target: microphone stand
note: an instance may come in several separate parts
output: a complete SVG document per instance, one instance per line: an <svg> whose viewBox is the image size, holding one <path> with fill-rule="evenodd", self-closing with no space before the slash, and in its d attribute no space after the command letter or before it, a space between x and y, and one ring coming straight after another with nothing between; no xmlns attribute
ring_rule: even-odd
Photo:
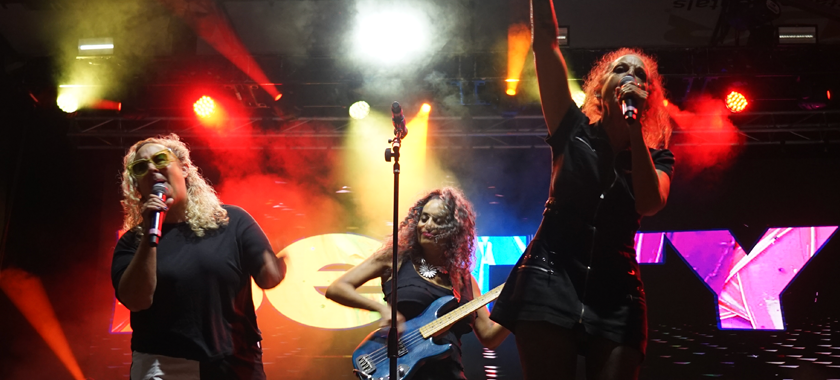
<svg viewBox="0 0 840 380"><path fill-rule="evenodd" d="M399 196L399 182L400 166L399 162L401 139L404 135L399 127L394 129L395 138L388 140L392 147L385 150L385 161L390 162L394 159L393 169L394 179L393 214L393 239L392 270L391 275L392 287L390 299L391 320L391 324L388 336L388 355L390 359L390 380L399 380L402 378L398 374L397 360L399 356L399 346L397 320L397 300L398 266L399 222L398 218Z"/></svg>

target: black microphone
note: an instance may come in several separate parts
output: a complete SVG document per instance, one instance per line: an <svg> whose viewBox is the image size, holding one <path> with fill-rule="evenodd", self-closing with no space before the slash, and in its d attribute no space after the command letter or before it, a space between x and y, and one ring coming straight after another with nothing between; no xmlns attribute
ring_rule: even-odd
<svg viewBox="0 0 840 380"><path fill-rule="evenodd" d="M161 233L164 220L167 212L162 210L160 211L154 211L151 216L151 223L149 231L150 245L151 247L155 247L158 245L161 238ZM160 197L164 202L167 200L169 193L169 189L165 183L156 183L153 187L151 193Z"/></svg>
<svg viewBox="0 0 840 380"><path fill-rule="evenodd" d="M626 121L630 124L635 123L638 117L638 111L635 105L635 100L632 98L626 96L621 98L621 106L622 112ZM622 78L618 87L622 87L625 83L635 83L635 78L631 75L627 75Z"/></svg>
<svg viewBox="0 0 840 380"><path fill-rule="evenodd" d="M394 134L398 139L402 139L406 137L408 132L406 127L405 120L402 109L399 103L395 101L392 104L391 108L392 118L394 129Z"/></svg>

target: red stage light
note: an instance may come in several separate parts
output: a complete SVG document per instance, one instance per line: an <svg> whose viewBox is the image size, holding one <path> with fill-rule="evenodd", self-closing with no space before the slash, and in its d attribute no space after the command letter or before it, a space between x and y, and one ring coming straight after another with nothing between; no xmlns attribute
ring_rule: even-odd
<svg viewBox="0 0 840 380"><path fill-rule="evenodd" d="M121 102L107 100L99 100L94 103L89 107L93 109L104 110L121 111Z"/></svg>
<svg viewBox="0 0 840 380"><path fill-rule="evenodd" d="M196 115L202 118L208 117L214 114L216 106L214 100L210 97L205 95L198 99L194 104L194 111Z"/></svg>
<svg viewBox="0 0 840 380"><path fill-rule="evenodd" d="M728 110L734 113L737 113L743 111L749 103L744 95L736 91L731 91L727 96L725 100L725 104Z"/></svg>

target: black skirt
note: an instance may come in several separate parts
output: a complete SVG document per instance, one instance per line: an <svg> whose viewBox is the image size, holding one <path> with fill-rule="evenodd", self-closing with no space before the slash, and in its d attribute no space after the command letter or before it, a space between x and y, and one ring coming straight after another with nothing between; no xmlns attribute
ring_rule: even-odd
<svg viewBox="0 0 840 380"><path fill-rule="evenodd" d="M599 247L599 244L591 245L598 235L593 227L576 223L572 226L556 221L544 220L536 237L530 244L510 273L504 288L491 313L491 318L515 333L517 321L544 321L566 329L584 329L587 334L608 339L618 343L636 348L644 355L647 341L647 319L644 289L634 254L630 260L628 252L619 252L613 247ZM543 233L550 229L551 234Z"/></svg>

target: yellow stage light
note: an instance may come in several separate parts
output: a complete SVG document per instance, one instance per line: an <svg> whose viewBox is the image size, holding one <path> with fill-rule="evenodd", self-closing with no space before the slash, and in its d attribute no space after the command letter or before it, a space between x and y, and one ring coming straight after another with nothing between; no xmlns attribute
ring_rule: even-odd
<svg viewBox="0 0 840 380"><path fill-rule="evenodd" d="M526 24L522 23L518 23L510 26L508 32L508 71L506 83L506 94L510 96L516 95L518 87L528 52L530 48L531 38L530 30Z"/></svg>
<svg viewBox="0 0 840 380"><path fill-rule="evenodd" d="M392 231L393 195L393 163L385 162L382 153L387 146L387 140L394 137L390 117L374 112L363 120L351 120L346 145L347 149L343 149L345 170L341 171L345 175L344 182L353 189L353 195L363 220L359 233L379 238L383 238ZM404 218L408 210L422 193L446 185L458 185L441 168L432 151L427 149L427 137L431 104L428 108L424 106L412 117L406 116L409 133L400 148L400 189L398 213L400 218Z"/></svg>
<svg viewBox="0 0 840 380"><path fill-rule="evenodd" d="M351 118L358 120L364 119L368 115L370 111L370 107L368 103L364 101L357 101L350 106L348 111Z"/></svg>

